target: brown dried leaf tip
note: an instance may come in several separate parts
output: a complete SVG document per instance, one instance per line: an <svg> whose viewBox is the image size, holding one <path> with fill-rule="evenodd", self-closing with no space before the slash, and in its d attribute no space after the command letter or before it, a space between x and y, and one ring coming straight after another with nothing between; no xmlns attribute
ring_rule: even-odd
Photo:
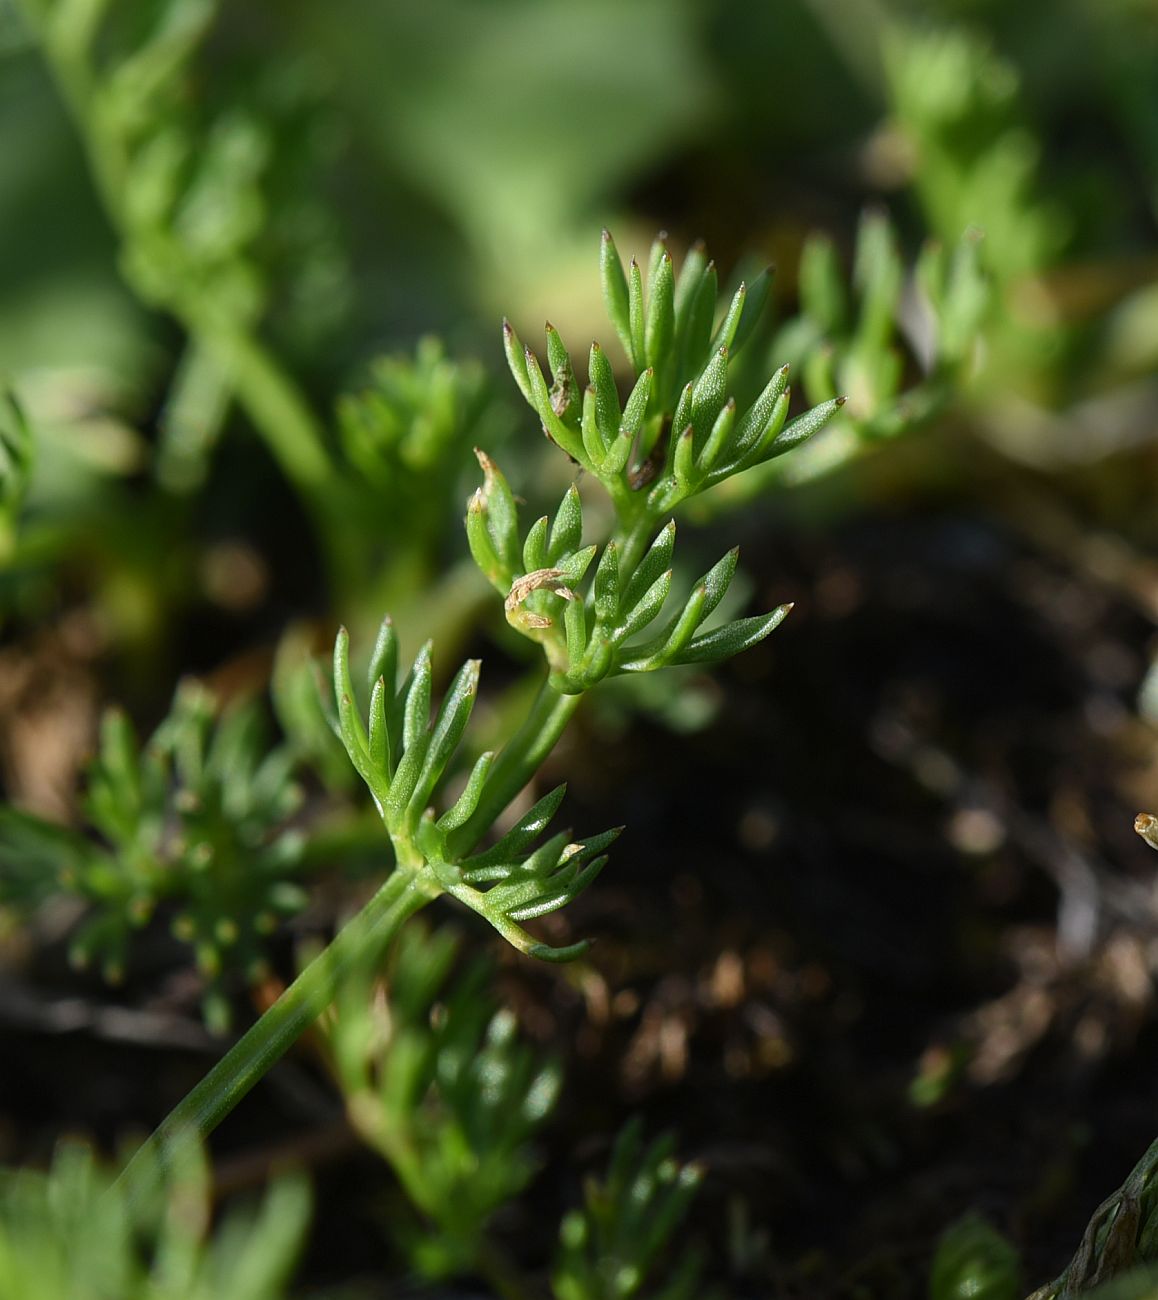
<svg viewBox="0 0 1158 1300"><path fill-rule="evenodd" d="M564 574L562 570L555 568L538 569L515 580L504 603L508 620L512 620L519 608L533 592L546 588L568 600L577 600L576 594L563 583ZM526 610L518 618L525 627L540 629L553 626L551 619Z"/></svg>

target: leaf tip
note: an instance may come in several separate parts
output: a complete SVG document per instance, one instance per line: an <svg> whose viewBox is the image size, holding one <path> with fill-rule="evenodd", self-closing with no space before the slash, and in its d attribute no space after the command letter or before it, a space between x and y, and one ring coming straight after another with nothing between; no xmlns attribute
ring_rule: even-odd
<svg viewBox="0 0 1158 1300"><path fill-rule="evenodd" d="M541 943L532 944L525 950L527 955L541 960L558 963L571 961L585 954L591 946L592 940L585 939L566 947L557 948L547 944Z"/></svg>

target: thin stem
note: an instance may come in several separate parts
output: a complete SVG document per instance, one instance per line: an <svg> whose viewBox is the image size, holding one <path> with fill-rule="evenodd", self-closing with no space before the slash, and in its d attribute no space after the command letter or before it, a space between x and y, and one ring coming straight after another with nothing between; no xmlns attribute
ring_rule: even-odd
<svg viewBox="0 0 1158 1300"><path fill-rule="evenodd" d="M143 1194L146 1183L138 1176L158 1159L163 1161L174 1140L191 1133L203 1139L225 1118L318 1016L332 998L335 986L354 964L374 958L416 912L443 892L429 868L422 863L399 866L365 907L343 929L324 952L312 961L276 1002L163 1121L121 1175L131 1195ZM499 755L475 815L457 832L455 852L468 852L549 755L582 697L562 695L544 683L526 719Z"/></svg>
<svg viewBox="0 0 1158 1300"><path fill-rule="evenodd" d="M219 313L198 309L182 309L179 303L173 308L190 330L205 341L228 367L239 399L254 425L259 430L289 479L306 494L328 487L334 478L333 464L322 439L317 423L301 392L254 333L220 317Z"/></svg>
<svg viewBox="0 0 1158 1300"><path fill-rule="evenodd" d="M622 522L616 534L616 542L619 549L620 573L626 577L634 573L656 531L656 522L645 506L632 520Z"/></svg>
<svg viewBox="0 0 1158 1300"><path fill-rule="evenodd" d="M466 855L482 838L510 802L528 782L548 757L581 701L582 695L563 695L544 682L526 719L497 756L475 812L459 830L452 833L449 844L451 854L455 859Z"/></svg>
<svg viewBox="0 0 1158 1300"><path fill-rule="evenodd" d="M341 931L330 945L303 970L277 1001L168 1115L130 1162L120 1177L131 1197L144 1188L136 1186L140 1174L158 1158L164 1161L174 1140L193 1135L203 1140L235 1107L285 1053L329 1003L340 979L356 964L376 958L409 918L442 892L425 871L399 867L360 912Z"/></svg>

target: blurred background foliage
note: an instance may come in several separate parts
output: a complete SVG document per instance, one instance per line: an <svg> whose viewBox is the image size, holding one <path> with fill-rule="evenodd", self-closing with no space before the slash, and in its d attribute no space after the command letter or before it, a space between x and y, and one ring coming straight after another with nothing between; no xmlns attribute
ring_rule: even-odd
<svg viewBox="0 0 1158 1300"><path fill-rule="evenodd" d="M1158 146L1152 91L1158 54L1153 8L1140 0L1067 0L1048 6L945 0L937 6L809 0L766 6L723 0L605 3L438 0L430 4L140 4L116 7L81 53L78 33L102 7L6 3L0 11L0 203L0 357L38 435L18 550L4 571L5 617L41 616L67 587L95 599L102 630L163 688L193 621L266 617L267 630L293 606L369 617L446 562L436 543L444 521L418 528L386 485L407 453L398 422L424 420L443 430L426 466L452 517L481 419L492 445L511 418L504 389L493 395L496 314L536 332L550 303L564 337L593 335L602 317L590 266L592 231L611 223L630 249L663 224L678 245L704 235L724 270L743 258L777 263L776 310L788 322L820 233L844 275L863 210L887 211L908 267L929 235L950 249L974 230L993 287L971 423L1005 453L1046 469L1095 460L1148 439L1158 328L1154 227ZM440 334L451 358L481 358L482 371L445 377L435 414L409 408L400 359L422 333ZM920 313L898 268L893 310L923 361ZM395 582L366 533L380 524ZM381 398L348 399L335 420L338 394L371 386ZM47 37L53 76L36 46L34 31ZM252 510L256 482L269 509Z"/></svg>

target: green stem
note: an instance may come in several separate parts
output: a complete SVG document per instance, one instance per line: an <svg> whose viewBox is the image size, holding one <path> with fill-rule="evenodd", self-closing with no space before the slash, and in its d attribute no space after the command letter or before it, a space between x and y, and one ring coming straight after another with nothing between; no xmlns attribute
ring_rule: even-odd
<svg viewBox="0 0 1158 1300"><path fill-rule="evenodd" d="M184 308L175 303L174 309L189 329L215 351L231 374L240 402L293 484L307 496L327 489L333 480L333 467L315 418L301 393L256 335L210 309Z"/></svg>
<svg viewBox="0 0 1158 1300"><path fill-rule="evenodd" d="M623 521L617 531L615 540L619 551L620 574L626 578L633 574L656 532L656 521L645 508L640 510L633 519Z"/></svg>
<svg viewBox="0 0 1158 1300"><path fill-rule="evenodd" d="M191 1135L203 1139L224 1119L296 1041L330 1002L337 984L351 968L378 956L406 921L442 891L422 869L398 868L325 950L308 965L282 995L173 1110L139 1150L120 1177L131 1196L144 1189L140 1175L166 1157L174 1141Z"/></svg>
<svg viewBox="0 0 1158 1300"><path fill-rule="evenodd" d="M499 753L493 765L476 810L463 826L451 834L448 847L452 858L457 859L467 855L487 832L510 802L527 784L548 757L581 701L582 694L566 695L557 692L545 681L524 722Z"/></svg>
<svg viewBox="0 0 1158 1300"><path fill-rule="evenodd" d="M444 891L424 864L399 866L365 907L348 923L324 952L308 965L279 999L174 1109L142 1147L122 1175L131 1195L144 1194L145 1172L164 1159L174 1141L189 1133L204 1139L299 1038L331 1000L337 983L355 964L375 959L410 917ZM498 756L477 812L457 833L458 852L468 852L545 760L578 706L581 696L563 696L544 683L526 719Z"/></svg>
<svg viewBox="0 0 1158 1300"><path fill-rule="evenodd" d="M432 1203L422 1159L407 1133L387 1129L384 1123L385 1117L376 1097L370 1103L376 1120L363 1129L354 1121L355 1128L392 1168L409 1202L415 1225L425 1235L438 1233L440 1220L438 1211L447 1207ZM481 1235L468 1267L485 1277L498 1300L532 1300L533 1293L517 1264L503 1248L486 1235Z"/></svg>

